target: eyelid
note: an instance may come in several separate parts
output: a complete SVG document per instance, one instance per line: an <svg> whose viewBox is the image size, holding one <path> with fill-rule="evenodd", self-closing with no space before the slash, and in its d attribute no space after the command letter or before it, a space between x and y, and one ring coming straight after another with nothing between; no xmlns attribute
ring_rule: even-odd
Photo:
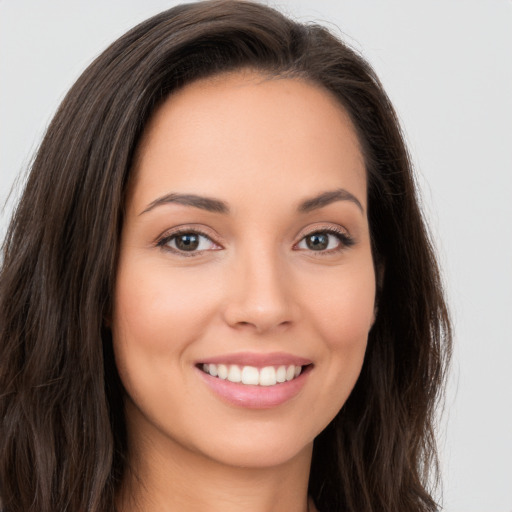
<svg viewBox="0 0 512 512"><path fill-rule="evenodd" d="M160 234L154 241L154 245L164 250L178 254L187 257L199 255L205 252L220 250L224 248L222 244L218 239L220 238L217 234L213 234L210 229L193 224L186 224L173 227ZM315 252L319 255L326 255L341 251L353 245L355 241L346 228L335 224L328 224L322 223L307 227L301 230L297 236L297 242L294 243L293 248L297 250L297 245L304 240L305 237L316 233L326 233L339 236L340 246L334 249L318 251L309 251ZM187 252L172 248L165 245L169 240L182 234L188 234L191 233L197 234L206 238L218 248L212 249Z"/></svg>
<svg viewBox="0 0 512 512"><path fill-rule="evenodd" d="M320 223L318 224L310 225L300 230L296 238L298 241L302 240L306 236L318 232L329 232L345 236L349 238L352 238L348 229L336 224L324 223Z"/></svg>
<svg viewBox="0 0 512 512"><path fill-rule="evenodd" d="M199 255L205 252L223 249L222 245L218 240L218 236L211 233L210 230L206 229L202 226L186 224L187 225L180 225L169 229L160 234L155 240L154 245L166 251L181 255L182 256L189 257ZM166 246L169 241L182 234L196 234L207 238L210 242L217 247L214 249L203 250L186 252Z"/></svg>
<svg viewBox="0 0 512 512"><path fill-rule="evenodd" d="M318 233L326 233L338 236L340 245L334 249L314 251L312 250L307 251L319 256L332 254L343 251L355 244L355 241L347 229L339 225L327 224L318 224L316 225L310 226L300 231L297 237L298 241L294 245L294 249L308 236ZM295 249L298 250L307 250L305 249Z"/></svg>

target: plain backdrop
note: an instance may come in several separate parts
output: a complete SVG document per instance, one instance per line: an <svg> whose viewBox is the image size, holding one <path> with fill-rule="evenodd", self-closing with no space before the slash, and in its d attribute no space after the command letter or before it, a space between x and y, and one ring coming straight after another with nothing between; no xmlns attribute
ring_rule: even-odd
<svg viewBox="0 0 512 512"><path fill-rule="evenodd" d="M439 426L444 486L444 507L449 512L512 512L512 342L509 328L512 306L512 0L279 0L270 4L304 21L318 21L330 27L369 59L383 82L400 116L417 170L425 210L439 252L455 327L455 350L445 414ZM88 63L113 40L140 21L179 2L167 0L0 0L0 202L3 206L17 176L29 165L31 156L62 97ZM0 216L0 239L3 235L20 187L16 188Z"/></svg>

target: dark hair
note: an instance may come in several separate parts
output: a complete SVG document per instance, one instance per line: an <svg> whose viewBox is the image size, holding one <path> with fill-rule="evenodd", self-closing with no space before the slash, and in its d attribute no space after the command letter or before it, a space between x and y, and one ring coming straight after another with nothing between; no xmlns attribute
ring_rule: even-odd
<svg viewBox="0 0 512 512"><path fill-rule="evenodd" d="M0 276L0 497L5 512L111 511L125 467L126 440L122 402L122 388L114 363L111 335L104 321L111 309L123 215L124 198L137 144L152 113L172 91L198 79L248 67L272 76L290 76L309 81L333 93L351 117L362 145L368 177L368 212L373 254L379 274L378 315L370 333L364 365L354 390L340 412L315 441L308 492L323 512L432 511L438 508L427 487L437 473L434 421L451 345L450 325L434 253L420 212L410 162L393 108L373 70L361 57L320 25L295 23L273 9L254 3L223 0L177 6L142 23L116 41L88 67L67 95L49 127L35 159L21 200L14 214L3 247L3 263Z"/></svg>

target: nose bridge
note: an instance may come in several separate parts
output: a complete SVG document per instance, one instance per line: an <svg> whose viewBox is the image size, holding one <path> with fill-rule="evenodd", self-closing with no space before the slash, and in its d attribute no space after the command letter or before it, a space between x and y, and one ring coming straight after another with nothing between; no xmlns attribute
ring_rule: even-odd
<svg viewBox="0 0 512 512"><path fill-rule="evenodd" d="M289 294L290 286L290 278L287 266L278 252L270 246L259 246L242 250L236 259L230 281L228 303L226 309L226 321L233 326L250 326L260 333L278 326L291 323L295 317L293 301Z"/></svg>

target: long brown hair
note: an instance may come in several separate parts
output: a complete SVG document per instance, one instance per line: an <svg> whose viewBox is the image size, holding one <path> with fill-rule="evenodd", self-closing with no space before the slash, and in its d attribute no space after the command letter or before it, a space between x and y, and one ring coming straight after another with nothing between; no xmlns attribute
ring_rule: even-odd
<svg viewBox="0 0 512 512"><path fill-rule="evenodd" d="M370 333L364 367L354 390L341 411L315 441L309 492L322 512L433 511L438 508L427 487L436 469L434 418L451 346L450 325L434 253L420 212L410 161L393 107L370 66L360 56L320 25L295 23L272 9L255 3L223 0L180 5L145 21L116 41L88 67L64 99L42 142L4 242L0 284L0 496L4 512L105 512L114 510L115 495L124 474L126 446L121 386L114 363L111 337L104 320L111 310L126 187L137 142L155 108L173 91L197 79L247 67L274 76L292 76L317 84L333 93L352 118L363 149L368 178L369 221L374 259L379 270L378 315Z"/></svg>

